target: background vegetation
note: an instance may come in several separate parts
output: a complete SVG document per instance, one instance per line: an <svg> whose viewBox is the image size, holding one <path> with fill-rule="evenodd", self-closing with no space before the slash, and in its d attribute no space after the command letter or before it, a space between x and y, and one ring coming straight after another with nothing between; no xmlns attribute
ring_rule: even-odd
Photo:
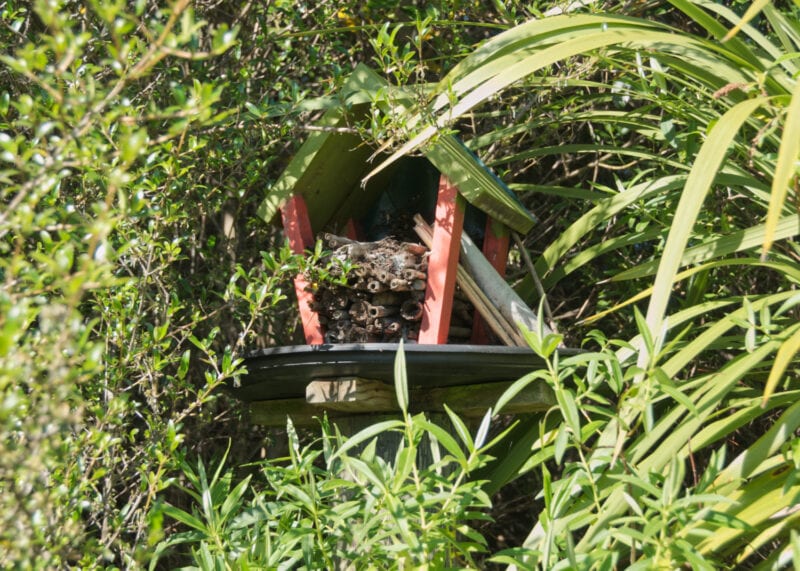
<svg viewBox="0 0 800 571"><path fill-rule="evenodd" d="M107 567L328 568L346 560L360 566L571 568L782 568L800 564L798 360L798 155L800 26L797 5L711 3L676 0L666 3L431 2L399 8L393 2L36 2L0 1L0 424L0 565L9 568ZM255 217L256 206L332 94L357 62L365 62L416 96L417 107L401 115L383 114L359 128L392 152L409 153L444 129L455 129L518 193L540 222L520 243L533 258L555 319L568 344L589 350L578 358L558 359L558 338L531 333L530 344L550 363L515 386L543 377L554 388L560 406L493 439L489 419L503 408L499 401L474 435L452 414L446 430L420 415L379 424L348 440L325 424L319 438L298 438L289 427L289 457L283 461L262 460L269 441L219 389L243 372L241 357L249 348L295 342L297 325L286 282L299 265L278 234ZM502 504L511 488L526 509L503 531L489 525L491 501ZM402 434L395 459L377 458L371 438L388 430ZM538 295L516 249L510 279L535 305ZM416 449L432 448L434 464L417 466ZM399 401L405 403L402 359L397 368Z"/></svg>

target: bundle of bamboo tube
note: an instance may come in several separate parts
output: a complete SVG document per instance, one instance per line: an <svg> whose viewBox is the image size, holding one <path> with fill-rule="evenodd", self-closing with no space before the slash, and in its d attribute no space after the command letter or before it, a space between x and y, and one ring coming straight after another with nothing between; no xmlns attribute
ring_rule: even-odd
<svg viewBox="0 0 800 571"><path fill-rule="evenodd" d="M417 214L414 229L425 246L386 238L375 242L361 242L327 233L320 237L331 254L320 262L332 273L338 268L348 265L352 268L343 284L328 282L318 283L311 308L319 314L320 323L326 328L325 343L393 342L403 339L410 343L415 343L419 336L427 278L429 248L432 240L432 228ZM466 238L467 245L462 244L462 265L458 266L457 283L447 343L468 343L472 333L473 315L476 309L503 344L522 346L527 345L519 332L518 323L534 330L537 318L493 270L485 259Z"/></svg>
<svg viewBox="0 0 800 571"><path fill-rule="evenodd" d="M413 343L418 338L427 278L428 249L418 244L401 242L388 238L375 242L361 242L330 234L323 234L321 238L326 248L333 252L322 263L334 269L343 265L329 262L337 260L353 267L346 277L346 284L318 283L312 308L319 314L320 321L326 329L325 343L393 342L402 339Z"/></svg>
<svg viewBox="0 0 800 571"><path fill-rule="evenodd" d="M457 270L457 282L461 289L492 330L505 345L528 346L518 329L520 324L535 331L538 325L537 317L496 272L467 236L462 236L461 261ZM433 238L433 230L419 214L414 219L416 232L424 244L430 246Z"/></svg>

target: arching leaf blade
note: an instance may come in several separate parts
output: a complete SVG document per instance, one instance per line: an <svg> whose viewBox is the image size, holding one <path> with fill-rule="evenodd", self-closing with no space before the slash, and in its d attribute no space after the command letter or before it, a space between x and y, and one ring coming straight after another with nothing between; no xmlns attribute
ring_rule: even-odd
<svg viewBox="0 0 800 571"><path fill-rule="evenodd" d="M800 104L800 80L795 86L787 112L773 178L770 200L765 226L765 233L762 256L766 256L774 241L777 227L792 179L796 180L798 169L798 158L800 154Z"/></svg>
<svg viewBox="0 0 800 571"><path fill-rule="evenodd" d="M656 335L659 331L672 290L674 280L695 222L713 182L727 154L731 143L744 122L748 120L755 111L767 101L765 96L741 102L727 111L713 127L707 139L702 146L696 158L677 207L674 218L678 223L673 225L668 237L655 279L655 283L647 313L646 320L652 334Z"/></svg>
<svg viewBox="0 0 800 571"><path fill-rule="evenodd" d="M773 394L784 373L793 359L800 351L800 330L797 330L792 336L783 343L777 353L763 392L762 408L766 406L768 401Z"/></svg>

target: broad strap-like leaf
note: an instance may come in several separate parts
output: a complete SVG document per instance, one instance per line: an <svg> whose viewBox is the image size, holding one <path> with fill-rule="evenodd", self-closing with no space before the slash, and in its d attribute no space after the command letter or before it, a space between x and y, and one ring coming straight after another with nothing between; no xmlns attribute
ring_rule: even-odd
<svg viewBox="0 0 800 571"><path fill-rule="evenodd" d="M787 112L773 179L770 201L765 226L765 234L762 255L766 256L770 249L775 238L776 230L792 180L798 180L798 159L800 155L800 81L797 80Z"/></svg>
<svg viewBox="0 0 800 571"><path fill-rule="evenodd" d="M668 236L656 276L654 287L647 313L646 320L652 335L656 336L661 329L665 311L671 295L674 281L695 222L716 175L726 156L731 143L738 133L743 123L749 119L756 110L766 102L768 98L761 97L741 102L727 111L713 127L696 158L686 183L674 216L675 221Z"/></svg>
<svg viewBox="0 0 800 571"><path fill-rule="evenodd" d="M766 384L764 390L762 406L766 406L767 402L773 394L784 373L793 359L800 351L800 330L798 330L782 344L778 352L775 359Z"/></svg>
<svg viewBox="0 0 800 571"><path fill-rule="evenodd" d="M681 267L702 262L734 253L756 248L764 242L766 224L760 224L755 226L719 237L686 249L683 254L680 264ZM800 218L796 214L781 218L776 224L774 238L780 240L794 237L800 235ZM639 278L654 274L658 267L658 260L653 260L639 265L624 271L612 277L609 281L620 281Z"/></svg>
<svg viewBox="0 0 800 571"><path fill-rule="evenodd" d="M726 35L723 39L723 41L727 41L734 37L745 25L758 15L771 0L754 0L752 2L741 19Z"/></svg>

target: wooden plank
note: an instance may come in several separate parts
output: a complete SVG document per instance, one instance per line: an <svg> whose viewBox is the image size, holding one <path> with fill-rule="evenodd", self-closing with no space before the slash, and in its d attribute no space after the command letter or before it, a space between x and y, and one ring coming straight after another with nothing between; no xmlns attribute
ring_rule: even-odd
<svg viewBox="0 0 800 571"><path fill-rule="evenodd" d="M457 282L491 329L505 345L514 346L528 346L517 328L508 323L499 310L486 296L467 272L463 265L459 264L457 271ZM430 248L432 241L432 230L419 215L415 215L415 231L423 242Z"/></svg>
<svg viewBox="0 0 800 571"><path fill-rule="evenodd" d="M484 255L500 276L505 276L510 240L510 233L505 225L487 216L486 225L482 250ZM473 327L471 343L476 344L488 344L488 330L486 322L476 310L473 322Z"/></svg>
<svg viewBox="0 0 800 571"><path fill-rule="evenodd" d="M314 248L314 236L308 216L305 200L300 195L294 195L289 198L281 209L284 231L293 253L302 255L306 248ZM324 333L316 312L312 311L310 305L314 300L307 281L303 275L299 274L294 279L295 290L306 343L311 344L324 344Z"/></svg>
<svg viewBox="0 0 800 571"><path fill-rule="evenodd" d="M360 230L360 226L353 218L349 218L346 223L344 227L344 235L348 238L354 240L362 240L362 233Z"/></svg>
<svg viewBox="0 0 800 571"><path fill-rule="evenodd" d="M446 344L449 329L455 288L461 237L462 233L465 209L465 203L458 190L443 174L440 179L428 272L428 276L423 311L423 315L418 342L422 344Z"/></svg>
<svg viewBox="0 0 800 571"><path fill-rule="evenodd" d="M424 400L425 410L443 410L445 404L461 416L468 417L481 417L486 414L488 408L494 405L511 383L486 383L475 385L467 385L429 389L411 394L412 406L415 401ZM544 380L536 380L527 386L507 404L501 414L518 414L545 411L556 404L555 395Z"/></svg>
<svg viewBox="0 0 800 571"><path fill-rule="evenodd" d="M383 382L354 377L311 381L306 388L306 401L313 405L322 405L327 410L373 412L397 410L397 406L394 388Z"/></svg>
<svg viewBox="0 0 800 571"><path fill-rule="evenodd" d="M382 387L376 388L370 384L378 382L359 379L363 384L351 393L344 391L344 397L339 397L342 384L332 389L327 383L336 382L329 380L313 389L311 399L325 402L309 402L308 391L306 399L288 399L254 402L250 404L251 421L255 424L267 426L285 426L288 415L296 425L307 426L316 424L316 419L326 414L333 420L358 416L368 417L376 413L399 412L393 393L392 385L381 383ZM512 383L500 382L426 389L410 389L410 411L415 412L439 412L444 410L444 404L465 418L481 418ZM501 414L524 414L546 411L557 404L554 394L545 381L538 379L528 385L508 403ZM346 384L357 379L345 379Z"/></svg>
<svg viewBox="0 0 800 571"><path fill-rule="evenodd" d="M462 265L475 281L478 286L500 311L507 321L517 327L521 324L532 331L537 331L540 326L546 335L552 332L544 323L540 323L537 315L516 293L488 262L469 237L465 233L461 239L461 255Z"/></svg>

